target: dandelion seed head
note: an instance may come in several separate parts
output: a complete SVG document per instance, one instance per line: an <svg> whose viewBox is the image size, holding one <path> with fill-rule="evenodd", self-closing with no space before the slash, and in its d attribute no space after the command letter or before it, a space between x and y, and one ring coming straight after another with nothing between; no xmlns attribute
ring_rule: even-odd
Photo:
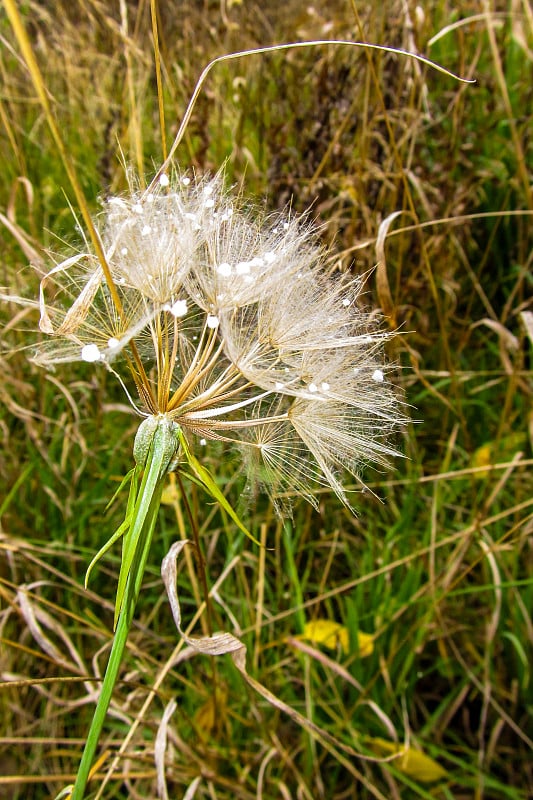
<svg viewBox="0 0 533 800"><path fill-rule="evenodd" d="M212 438L238 446L244 459L248 486L267 490L280 511L285 512L290 495L300 495L315 505L314 490L329 486L346 505L350 504L342 483L345 470L358 480L361 469L368 464L384 464L394 453L387 437L404 424L400 401L384 374L382 347L389 336L378 329L374 318L359 307L361 281L346 275L329 276L327 256L307 222L283 215L256 214L222 188L222 175L209 179L162 174L145 194L134 188L127 195L109 198L97 223L113 288L94 252L79 252L52 266L40 287L41 330L46 336L34 359L45 366L82 360L111 370L120 378L130 398L137 389L141 414L166 417L202 447Z"/></svg>

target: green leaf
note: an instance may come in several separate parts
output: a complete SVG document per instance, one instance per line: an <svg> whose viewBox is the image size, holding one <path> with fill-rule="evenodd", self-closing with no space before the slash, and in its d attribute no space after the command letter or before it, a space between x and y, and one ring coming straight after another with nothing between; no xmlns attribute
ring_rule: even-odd
<svg viewBox="0 0 533 800"><path fill-rule="evenodd" d="M193 476L188 476L195 482L202 486L207 493L221 506L244 534L257 545L261 546L259 541L249 532L220 490L210 473L195 457L190 450L186 439L181 428L179 434L180 443L185 457L197 480L194 480Z"/></svg>
<svg viewBox="0 0 533 800"><path fill-rule="evenodd" d="M124 477L121 482L119 486L116 490L106 506L105 511L109 510L109 509L116 499L127 483L131 481L135 472L138 471L138 467L133 467Z"/></svg>
<svg viewBox="0 0 533 800"><path fill-rule="evenodd" d="M94 567L103 556L120 537L127 533L131 522L133 507L137 490L139 469L135 467L127 473L113 497L106 508L110 506L114 500L127 483L131 481L127 508L125 518L116 530L94 557L90 563L86 572L84 585L87 589L90 575Z"/></svg>
<svg viewBox="0 0 533 800"><path fill-rule="evenodd" d="M85 588L89 587L88 586L90 576L94 567L103 556L120 537L129 529L131 521L131 517L127 516L121 524L108 540L93 558L88 566L85 577Z"/></svg>

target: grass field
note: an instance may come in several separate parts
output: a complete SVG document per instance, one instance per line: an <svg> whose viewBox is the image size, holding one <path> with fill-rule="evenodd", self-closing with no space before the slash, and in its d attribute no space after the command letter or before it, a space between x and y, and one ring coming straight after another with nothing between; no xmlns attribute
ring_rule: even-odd
<svg viewBox="0 0 533 800"><path fill-rule="evenodd" d="M461 82L421 62L393 53L329 44L253 55L217 63L206 78L173 161L180 170L200 176L225 168L225 181L268 211L309 212L320 230L332 275L368 273L364 305L381 310L382 329L400 332L387 343L393 381L403 393L410 420L394 443L405 457L363 475L368 491L346 477L357 516L322 488L316 508L296 499L292 518L279 518L266 494L243 500L244 478L238 454L215 441L203 450L204 462L261 547L250 542L225 512L192 484L169 475L124 664L112 700L87 797L340 800L371 798L522 799L533 796L532 454L533 68L533 17L527 0L467 2L302 2L78 0L3 2L0 17L0 240L2 248L0 320L0 798L54 798L74 780L113 636L113 607L121 560L118 543L98 564L85 590L86 567L125 515L123 495L106 508L132 464L132 445L138 421L113 375L83 362L47 371L29 361L42 336L36 305L10 302L8 295L38 300L40 277L81 243L85 227L72 173L90 213L98 213L101 198L127 190L128 174L148 183L169 151L202 69L217 56L279 43L331 39L361 41L417 52L473 83ZM229 655L186 657L160 577L160 564L174 540L190 537L187 505L197 522L212 600L213 629L236 634L246 646L248 674L279 699L277 705L244 681ZM208 634L200 567L187 550L176 579L185 625L195 620L194 635ZM317 620L337 624L329 638L319 641ZM26 33L29 50L12 22L14 7Z"/></svg>

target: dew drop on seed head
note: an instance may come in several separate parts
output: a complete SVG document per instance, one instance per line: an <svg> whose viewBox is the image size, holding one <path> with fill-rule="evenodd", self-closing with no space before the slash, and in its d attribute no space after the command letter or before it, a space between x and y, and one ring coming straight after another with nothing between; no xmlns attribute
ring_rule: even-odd
<svg viewBox="0 0 533 800"><path fill-rule="evenodd" d="M101 354L99 349L96 344L89 344L84 346L81 350L81 359L86 362L91 363L98 362L101 358Z"/></svg>

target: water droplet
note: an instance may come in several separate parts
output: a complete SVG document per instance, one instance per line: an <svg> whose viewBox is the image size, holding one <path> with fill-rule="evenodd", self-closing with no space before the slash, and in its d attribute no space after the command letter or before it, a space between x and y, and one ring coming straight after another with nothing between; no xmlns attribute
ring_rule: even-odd
<svg viewBox="0 0 533 800"><path fill-rule="evenodd" d="M222 262L224 263L219 264L216 270L219 274L225 277L227 277L231 275L232 269L230 264L226 262Z"/></svg>
<svg viewBox="0 0 533 800"><path fill-rule="evenodd" d="M169 311L176 318L185 316L187 313L187 300L177 300L170 306L165 306L165 309Z"/></svg>
<svg viewBox="0 0 533 800"><path fill-rule="evenodd" d="M91 363L99 361L101 358L101 354L99 349L96 344L88 344L83 347L81 351L81 359L86 362Z"/></svg>

